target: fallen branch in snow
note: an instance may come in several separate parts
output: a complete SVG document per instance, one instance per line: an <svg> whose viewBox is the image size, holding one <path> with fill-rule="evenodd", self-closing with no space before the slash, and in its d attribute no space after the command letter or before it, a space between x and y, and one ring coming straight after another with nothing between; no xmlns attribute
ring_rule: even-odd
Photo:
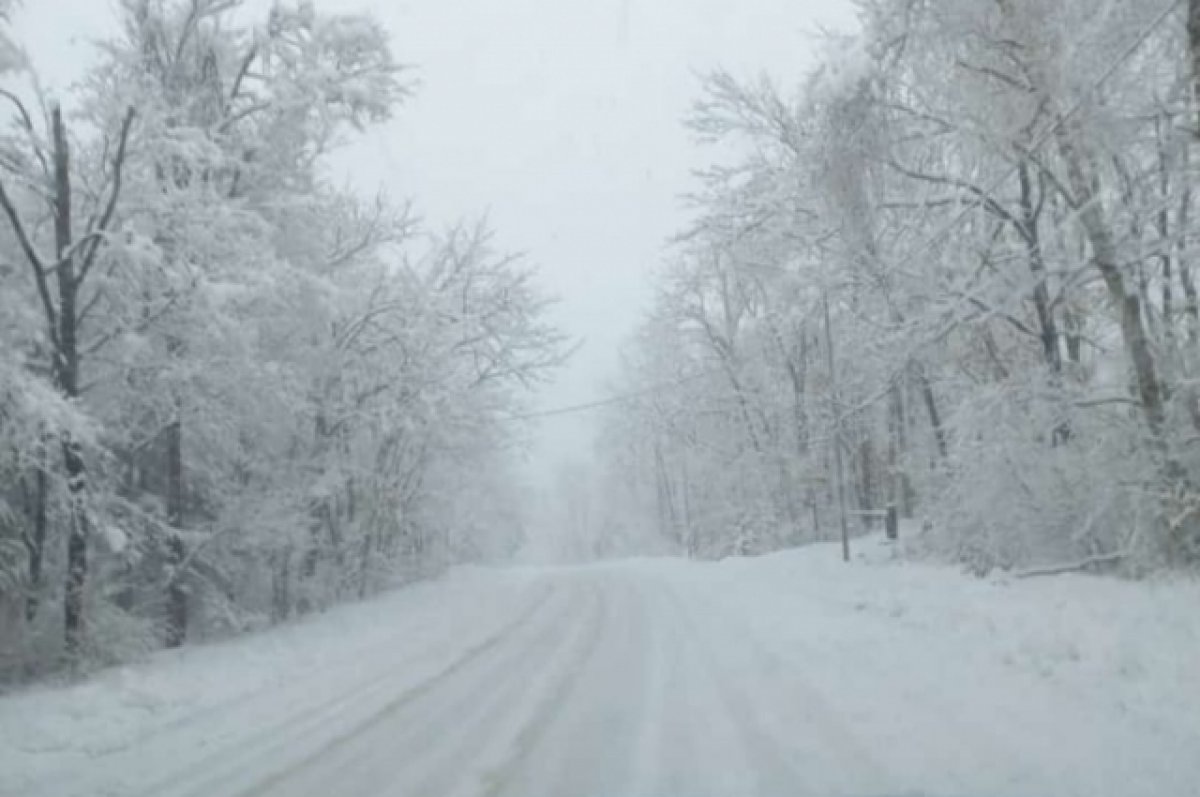
<svg viewBox="0 0 1200 797"><path fill-rule="evenodd" d="M1130 555L1128 549L1117 552L1095 555L1076 562L1028 569L1015 573L1013 578L1024 578L1054 575L1080 571L1096 565L1107 564L1119 561Z"/></svg>

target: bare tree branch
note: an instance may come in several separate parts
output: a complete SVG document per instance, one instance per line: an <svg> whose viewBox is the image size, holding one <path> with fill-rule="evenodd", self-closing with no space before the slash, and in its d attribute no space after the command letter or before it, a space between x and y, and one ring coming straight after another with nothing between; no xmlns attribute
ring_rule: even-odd
<svg viewBox="0 0 1200 797"><path fill-rule="evenodd" d="M27 261L30 266L47 321L51 341L57 351L60 347L58 332L58 315L52 299L47 281L47 271L41 258L38 254L15 207L1 180L0 182L0 205L8 219Z"/></svg>
<svg viewBox="0 0 1200 797"><path fill-rule="evenodd" d="M29 135L31 148L42 168L44 175L48 176L50 172L48 163L41 148L38 144L32 118L24 104L15 94L0 87L0 96L9 100L16 108L21 119L21 125Z"/></svg>
<svg viewBox="0 0 1200 797"><path fill-rule="evenodd" d="M136 110L131 106L127 111L120 130L118 147L113 162L113 183L107 204L94 229L89 231L90 245L86 247L76 284L82 284L94 263L101 244L115 213L122 187L123 169L126 161L128 140L133 122L136 116Z"/></svg>

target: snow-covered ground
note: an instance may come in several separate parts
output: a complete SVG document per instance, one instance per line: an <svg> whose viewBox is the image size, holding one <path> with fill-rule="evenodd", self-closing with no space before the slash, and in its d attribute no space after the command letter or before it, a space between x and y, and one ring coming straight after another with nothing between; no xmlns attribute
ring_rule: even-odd
<svg viewBox="0 0 1200 797"><path fill-rule="evenodd" d="M852 565L842 565L833 545L709 565L657 558L568 568L462 569L448 577L260 635L163 655L68 688L38 689L0 699L0 796L57 797L116 795L176 796L537 795L572 797L591 795L1012 795L1200 795L1200 586L1190 582L1131 584L1079 575L1008 581L974 579L947 568L902 562L884 545L871 541Z"/></svg>

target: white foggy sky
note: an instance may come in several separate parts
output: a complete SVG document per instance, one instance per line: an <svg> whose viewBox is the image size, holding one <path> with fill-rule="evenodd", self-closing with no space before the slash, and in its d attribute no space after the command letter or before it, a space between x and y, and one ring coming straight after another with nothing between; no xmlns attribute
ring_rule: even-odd
<svg viewBox="0 0 1200 797"><path fill-rule="evenodd" d="M561 378L538 397L543 409L603 398L605 380L614 374L619 346L650 301L651 271L668 239L687 219L678 197L693 187L689 171L706 161L679 122L697 93L697 74L720 65L745 76L765 71L784 82L798 80L810 64L811 34L819 27L847 29L855 18L846 0L319 0L318 9L373 10L392 32L398 59L415 67L420 90L395 119L337 158L337 166L356 184L372 191L382 183L393 196L414 198L423 217L438 227L464 216L489 215L503 249L524 251L540 268L544 285L563 300L556 313L559 324L586 343ZM17 27L48 87L58 89L74 79L91 56L90 40L111 29L115 4L109 0L25 0ZM582 414L545 420L537 439L535 472L548 475L560 458L590 456L591 416Z"/></svg>

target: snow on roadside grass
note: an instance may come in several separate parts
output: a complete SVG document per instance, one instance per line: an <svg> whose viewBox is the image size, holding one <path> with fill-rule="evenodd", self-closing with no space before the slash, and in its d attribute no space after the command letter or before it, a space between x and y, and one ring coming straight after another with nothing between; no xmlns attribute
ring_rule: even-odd
<svg viewBox="0 0 1200 797"><path fill-rule="evenodd" d="M1200 673L1194 665L1200 658L1200 585L1193 581L1129 582L1078 575L1026 579L978 579L952 567L906 560L903 549L873 538L855 540L853 562L844 564L837 544L817 545L760 557L699 564L646 559L634 565L672 584L674 592L715 630L730 669L746 684L773 679L780 694L757 695L752 711L779 730L817 723L861 752L863 772L878 771L887 793L1105 796L1194 794L1200 776ZM830 788L846 780L830 777Z"/></svg>
<svg viewBox="0 0 1200 797"><path fill-rule="evenodd" d="M1090 678L1107 683L1144 684L1158 692L1190 697L1200 704L1200 581L1184 578L1130 581L1074 573L1017 580L1006 576L979 579L952 567L905 560L902 548L875 537L856 540L851 565L841 563L838 545L817 545L751 559L728 559L715 566L732 580L749 580L778 600L780 591L840 609L883 618L904 628L957 638L966 645L985 647L1011 666L1030 670L1048 678Z"/></svg>
<svg viewBox="0 0 1200 797"><path fill-rule="evenodd" d="M220 642L155 653L145 661L101 672L81 683L63 686L40 686L0 697L0 795L60 794L68 787L59 780L81 761L123 752L135 753L162 732L189 726L187 736L199 746L229 742L259 722L268 722L313 704L376 671L400 670L421 658L435 662L454 655L519 611L530 598L530 578L516 570L502 575L464 567L434 581L409 586L364 603L344 605L273 629ZM471 627L450 627L445 618L470 618ZM486 582L487 601L480 602L480 582Z"/></svg>
<svg viewBox="0 0 1200 797"><path fill-rule="evenodd" d="M1145 793L1191 793L1200 770L1200 628L1200 582L1182 578L1136 582L1077 574L1018 579L1003 577L979 579L952 567L906 560L902 548L871 537L856 541L851 564L842 563L839 545L818 545L751 559L731 559L675 574L679 580L700 584L713 610L748 619L747 633L835 702L874 750L912 746L911 738L925 739L909 763L914 784L936 783L959 763L934 756L931 751L953 749L956 733L965 738L988 737L992 747L962 773L962 783L979 787L991 767L997 793L1013 793L1058 779L1062 793L1112 793L1112 783L1127 783L1131 767L1144 775ZM1013 761L1038 761L1038 748L1054 749L1055 759L1041 759L1042 772L1014 772ZM962 755L974 758L980 751L966 748Z"/></svg>

